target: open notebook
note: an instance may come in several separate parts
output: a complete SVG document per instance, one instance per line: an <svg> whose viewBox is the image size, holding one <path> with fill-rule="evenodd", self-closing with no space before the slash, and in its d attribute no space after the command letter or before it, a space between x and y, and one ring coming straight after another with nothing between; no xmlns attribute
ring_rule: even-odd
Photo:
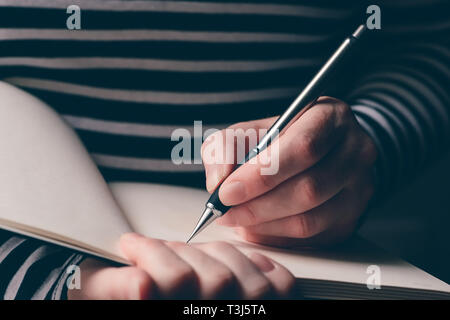
<svg viewBox="0 0 450 320"><path fill-rule="evenodd" d="M192 230L208 196L206 192L187 188L158 185L122 183L107 185L74 133L60 118L36 100L24 95L15 97L14 108L6 108L4 104L0 104L0 147L0 227L119 262L125 262L118 249L117 242L122 233L136 231L152 237L184 241ZM263 253L283 264L295 275L299 283L299 294L311 298L450 298L450 286L421 270L380 250L361 239L355 239L346 246L338 250L318 252L314 251L284 250L265 247L241 241L230 229L213 224L198 236L194 241L226 240L236 245L243 251L255 250ZM366 271L371 264L380 267L381 290L369 290L365 284L369 275Z"/></svg>

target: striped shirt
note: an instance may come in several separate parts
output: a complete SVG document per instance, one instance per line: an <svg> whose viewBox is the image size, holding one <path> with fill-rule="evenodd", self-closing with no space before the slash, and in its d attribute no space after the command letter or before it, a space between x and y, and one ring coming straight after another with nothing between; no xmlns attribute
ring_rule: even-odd
<svg viewBox="0 0 450 320"><path fill-rule="evenodd" d="M0 79L23 89L50 105L74 128L108 182L117 180L175 183L204 187L204 172L201 164L176 165L170 160L171 150L179 142L170 140L175 128L184 128L193 133L194 121L202 121L203 128L225 128L232 123L279 115L344 38L367 18L366 9L369 4L363 1L301 0L250 0L231 2L207 0L188 1L48 0L0 0ZM381 9L381 30L374 30L364 43L362 58L353 61L351 69L327 94L342 99L350 105L359 123L377 145L380 155L377 164L378 194L381 198L390 194L421 171L448 148L450 137L450 99L449 95L450 63L448 3L442 0L387 0L377 2ZM59 299L65 297L66 266L80 262L84 256L65 249L0 230L0 296L6 299ZM81 8L81 30L67 30L67 7L74 4ZM191 140L202 139L193 135Z"/></svg>

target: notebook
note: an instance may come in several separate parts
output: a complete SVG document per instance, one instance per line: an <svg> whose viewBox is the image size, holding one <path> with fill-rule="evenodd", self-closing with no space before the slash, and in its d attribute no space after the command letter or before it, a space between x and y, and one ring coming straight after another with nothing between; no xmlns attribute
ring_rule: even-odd
<svg viewBox="0 0 450 320"><path fill-rule="evenodd" d="M185 241L195 225L209 195L205 191L181 187L151 184L127 183L106 184L94 163L73 131L49 108L28 95L19 95L14 98L13 108L0 103L0 182L0 228L26 235L117 262L128 264L117 247L120 234L133 231L152 237L170 240ZM242 240L231 229L213 224L193 240L197 242L223 240L232 243L245 253L258 251L285 265L296 277L298 284L298 297L328 299L368 299L372 298L405 299L450 299L450 286L420 269L385 252L360 238L356 237L343 246L332 250L316 251L297 249L280 249L249 243Z"/></svg>

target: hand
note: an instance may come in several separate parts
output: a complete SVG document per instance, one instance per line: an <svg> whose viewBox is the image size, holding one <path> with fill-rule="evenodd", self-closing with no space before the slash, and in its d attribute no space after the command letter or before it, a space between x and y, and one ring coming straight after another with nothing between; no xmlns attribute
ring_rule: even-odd
<svg viewBox="0 0 450 320"><path fill-rule="evenodd" d="M68 299L153 299L158 298L177 299L181 298L188 299L199 298L203 299L226 298L234 298L257 299L268 297L287 296L292 288L295 279L290 272L278 263L266 257L256 253L248 257L231 245L224 242L218 242L190 245L179 242L168 242L144 237L137 234L125 234L120 241L121 250L134 266L116 268L96 259L87 259L80 265L81 273L81 290L68 290Z"/></svg>
<svg viewBox="0 0 450 320"><path fill-rule="evenodd" d="M351 234L374 191L372 168L377 156L377 152L373 142L358 124L350 108L344 102L328 97L321 97L316 104L291 125L279 138L278 143L279 168L277 173L272 175L260 174L265 162L246 163L232 173L234 163L218 164L213 162L217 151L224 156L222 160L236 158L229 155L240 148L235 146L239 139L226 138L225 132L217 132L208 138L202 146L202 157L205 164L208 191L211 192L224 180L218 196L225 205L233 206L217 223L235 228L248 241L281 246L311 246L335 243ZM254 129L269 128L277 118L270 118L261 120L239 123L230 127L232 129ZM254 159L268 152L275 152L273 144Z"/></svg>

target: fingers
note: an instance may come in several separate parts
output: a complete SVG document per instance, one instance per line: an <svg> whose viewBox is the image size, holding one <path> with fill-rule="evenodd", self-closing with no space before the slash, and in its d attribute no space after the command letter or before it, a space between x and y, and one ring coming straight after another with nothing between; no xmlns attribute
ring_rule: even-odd
<svg viewBox="0 0 450 320"><path fill-rule="evenodd" d="M199 297L203 299L217 299L235 297L238 293L237 283L231 270L219 261L209 256L200 250L180 242L167 242L167 245L188 263L193 267L197 274L199 279L200 293Z"/></svg>
<svg viewBox="0 0 450 320"><path fill-rule="evenodd" d="M209 136L203 144L201 151L203 163L205 167L207 188L209 192L213 192L221 181L231 173L236 164L244 158L250 148L256 145L260 136L260 130L269 128L277 118L275 117L246 122L237 123L224 130L215 133Z"/></svg>
<svg viewBox="0 0 450 320"><path fill-rule="evenodd" d="M371 139L360 127L348 105L333 98L324 97L312 108L306 112L290 126L278 140L278 146L272 144L257 156L268 158L266 154L279 155L277 170L273 175L262 174L265 163L260 160L244 164L224 179L220 189L219 196L224 204L233 207L229 212L217 221L221 224L240 228L248 240L269 244L286 244L299 241L307 245L311 239L324 239L336 229L332 237L342 238L361 214L370 198L354 196L374 189L374 183L367 176L371 175L377 155L376 147ZM353 192L348 209L342 209L343 203L342 197ZM340 212L339 221L336 221L336 212ZM353 187L359 185L360 190Z"/></svg>
<svg viewBox="0 0 450 320"><path fill-rule="evenodd" d="M245 299L259 299L264 297L270 295L272 287L270 282L258 268L257 266L250 261L246 256L231 245L225 242L215 242L213 243L199 244L198 247L212 257L223 263L225 265L232 271L238 282L241 290L242 296Z"/></svg>
<svg viewBox="0 0 450 320"><path fill-rule="evenodd" d="M159 292L162 297L169 297L177 299L182 298L191 298L196 295L198 287L198 280L194 269L178 255L160 240L148 238L135 234L124 234L121 239L121 249L129 261L148 273L157 285Z"/></svg>
<svg viewBox="0 0 450 320"><path fill-rule="evenodd" d="M249 226L276 220L305 212L320 205L334 196L341 191L344 187L353 182L348 178L356 169L354 164L350 160L355 149L353 141L349 140L346 143L337 147L318 163L305 171L289 179L272 190L262 195L243 204L234 207L218 220L219 224L230 226Z"/></svg>
<svg viewBox="0 0 450 320"><path fill-rule="evenodd" d="M228 243L220 242L197 244L189 246L179 242L169 242L148 238L135 234L124 234L121 239L121 249L129 260L149 275L154 283L154 290L161 298L201 298L205 299L242 297L248 299L258 299L270 296L271 294L282 295L287 294L292 286L293 280L293 275L283 267L270 259L258 256L250 258Z"/></svg>
<svg viewBox="0 0 450 320"><path fill-rule="evenodd" d="M289 294L294 282L294 278L290 272L282 266L274 261L259 254L255 253L247 257L241 254L237 249L226 243L221 243L203 244L202 249L208 252L213 252L217 255L215 259L199 250L181 243L173 242L168 242L167 245L176 251L182 258L193 266L200 278L201 296L204 299L210 299L235 297L239 294L238 289L239 282L234 279L235 276L232 270L236 270L241 280L247 282L245 270L249 269L250 273L261 272L266 279L257 278L255 285L244 285L243 296L250 298L260 298L268 295L274 289L277 296L287 297ZM219 255L234 268L229 268L217 258ZM259 269L259 271L249 262L249 258ZM266 285L268 281L272 286ZM217 250L225 247L225 250Z"/></svg>
<svg viewBox="0 0 450 320"><path fill-rule="evenodd" d="M282 247L287 246L300 246L307 247L322 246L340 242L350 235L358 221L359 217L366 207L367 202L373 194L373 188L367 187L367 181L373 178L370 172L364 172L359 180L345 188L334 197L317 207L303 213L256 225L236 228L237 233L243 238L248 241L263 244L268 244Z"/></svg>
<svg viewBox="0 0 450 320"><path fill-rule="evenodd" d="M306 212L275 220L251 226L246 227L248 232L255 233L262 235L272 236L283 235L287 237L298 238L310 238L326 230L332 226L340 216L345 215L345 211L349 207L348 202L351 198L349 190L343 190L337 195L325 203Z"/></svg>
<svg viewBox="0 0 450 320"><path fill-rule="evenodd" d="M94 300L98 299L105 300L140 300L152 298L154 287L154 283L148 274L144 271L136 267L126 267L120 268L112 267L100 261L92 259L87 259L79 266L82 273L81 278L81 290L68 290L68 298L77 300L84 299Z"/></svg>
<svg viewBox="0 0 450 320"><path fill-rule="evenodd" d="M247 163L236 170L224 181L220 189L220 198L225 205L235 205L243 203L267 192L289 178L312 166L328 153L340 140L344 135L347 123L351 113L347 105L330 103L327 99L327 103L318 104L306 112L297 121L293 123L279 139L278 143L279 151L271 150L276 147L273 144L256 157L268 157L267 153L276 153L278 157L278 173L271 175L260 174L264 166L264 161L257 161L253 164Z"/></svg>
<svg viewBox="0 0 450 320"><path fill-rule="evenodd" d="M264 274L268 278L272 285L278 296L283 297L289 297L293 290L295 282L295 278L286 268L275 261L265 256L255 252L252 252L249 257L252 261Z"/></svg>
<svg viewBox="0 0 450 320"><path fill-rule="evenodd" d="M242 297L245 299L258 299L270 297L274 294L278 296L284 296L288 293L294 281L292 274L282 266L275 262L261 255L250 256L250 259L233 246L224 242L213 242L215 243L201 244L197 245L204 251L228 267L233 273L236 278L241 290Z"/></svg>

